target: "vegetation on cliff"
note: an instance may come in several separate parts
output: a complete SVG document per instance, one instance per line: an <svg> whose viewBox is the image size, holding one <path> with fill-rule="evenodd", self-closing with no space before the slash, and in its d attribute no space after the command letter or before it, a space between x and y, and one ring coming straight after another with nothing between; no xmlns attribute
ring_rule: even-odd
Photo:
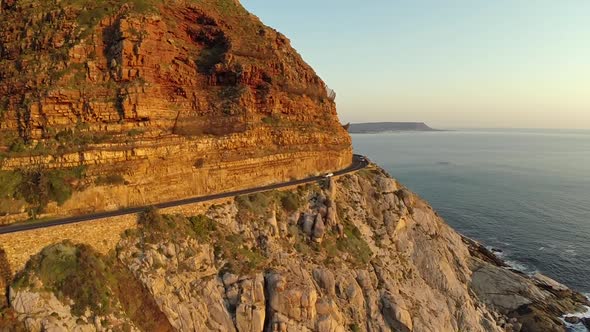
<svg viewBox="0 0 590 332"><path fill-rule="evenodd" d="M84 175L84 167L78 167L66 170L51 170L31 167L33 168L21 169L14 171L0 171L0 188L2 188L0 195L0 203L4 203L8 200L23 200L29 204L30 208L28 212L31 217L35 218L38 214L43 212L49 202L55 202L58 204L62 204L72 196L72 192L80 186L79 181L83 179ZM0 204L0 214L11 213L9 209L10 204Z"/></svg>
<svg viewBox="0 0 590 332"><path fill-rule="evenodd" d="M12 287L17 291L26 289L52 293L61 301L67 302L71 301L71 314L80 317L76 323L82 325L93 321L94 317L100 317L99 324L106 326L114 325L121 331L130 330L132 326L137 327L144 331L163 331L171 329L166 319L162 314L144 286L139 283L126 267L116 260L114 255L106 257L97 253L90 247L83 245L76 245L67 241L47 247L29 261L24 271L17 275ZM129 321L115 321L111 315L128 317ZM88 316L88 311L94 315Z"/></svg>

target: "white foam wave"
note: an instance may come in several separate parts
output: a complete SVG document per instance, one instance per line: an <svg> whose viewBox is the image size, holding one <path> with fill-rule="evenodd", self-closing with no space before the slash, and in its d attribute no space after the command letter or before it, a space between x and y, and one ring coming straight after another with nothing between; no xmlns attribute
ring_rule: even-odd
<svg viewBox="0 0 590 332"><path fill-rule="evenodd" d="M566 327L569 332L587 332L588 330L584 325L583 323L573 324L569 323L565 321L565 317L571 317L571 316L580 318L590 318L590 307L586 306L585 307L585 311L575 313L567 314L561 317L561 320L565 323ZM584 294L588 299L590 302L590 293L586 293Z"/></svg>
<svg viewBox="0 0 590 332"><path fill-rule="evenodd" d="M510 267L515 270L519 271L528 275L531 276L540 271L533 269L521 263L515 261L509 260L505 260L505 263Z"/></svg>
<svg viewBox="0 0 590 332"><path fill-rule="evenodd" d="M486 247L492 254L505 262L510 268L521 272L531 276L539 271L535 269L529 267L519 262L507 259L508 255L505 251L498 251L498 249L494 247L490 246L486 246Z"/></svg>

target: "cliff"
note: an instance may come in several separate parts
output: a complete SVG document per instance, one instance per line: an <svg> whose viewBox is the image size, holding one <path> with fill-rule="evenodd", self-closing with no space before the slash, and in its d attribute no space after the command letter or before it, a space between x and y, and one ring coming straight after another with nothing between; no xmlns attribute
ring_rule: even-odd
<svg viewBox="0 0 590 332"><path fill-rule="evenodd" d="M424 123L418 122L377 122L375 123L364 123L350 124L349 129L349 133L374 133L396 131L439 131L430 127Z"/></svg>
<svg viewBox="0 0 590 332"><path fill-rule="evenodd" d="M348 166L352 159L350 138L338 121L333 96L324 83L293 49L285 36L264 25L234 0L174 1L139 0L117 1L55 1L7 0L0 3L0 199L0 214L5 222L34 216L67 215L146 204L304 177L313 173L328 172Z"/></svg>
<svg viewBox="0 0 590 332"><path fill-rule="evenodd" d="M6 323L32 331L59 329L67 330L224 331L565 331L565 324L557 317L590 304L584 297L541 275L529 277L500 266L489 252L453 231L429 205L378 168L374 167L356 174L287 191L250 195L209 207L203 215L162 215L152 209L139 217L139 229L126 231L115 251L106 256L96 253L92 248L67 242L51 245L33 258L14 280L10 297L12 309L4 314L12 319Z"/></svg>

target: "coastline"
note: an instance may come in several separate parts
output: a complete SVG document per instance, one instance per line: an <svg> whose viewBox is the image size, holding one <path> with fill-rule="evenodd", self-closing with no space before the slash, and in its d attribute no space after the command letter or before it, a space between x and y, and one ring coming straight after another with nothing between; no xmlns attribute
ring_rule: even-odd
<svg viewBox="0 0 590 332"><path fill-rule="evenodd" d="M585 152L590 146L588 136L577 136L568 132L556 137L555 131L524 133L519 130L497 132L479 131L440 133L430 135L406 132L364 135L353 135L355 150L361 152L375 162L382 165L410 188L432 203L452 226L460 232L493 248L499 248L504 251L498 255L514 268L530 274L540 271L581 292L590 293L590 286L586 277L590 274L587 239L590 233L590 225L586 222L589 211L587 189L590 182L586 176L589 157Z"/></svg>
<svg viewBox="0 0 590 332"><path fill-rule="evenodd" d="M349 134L361 135L368 134L376 134L397 133L424 133L445 132L452 132L457 130L430 129L432 130L392 130L370 131L349 131Z"/></svg>
<svg viewBox="0 0 590 332"><path fill-rule="evenodd" d="M552 279L537 271L532 272L521 269L518 265L503 258L503 251L497 248L486 246L476 240L458 232L472 255L487 262L522 276L532 281L541 288L549 289L552 288L562 293L570 292L579 294L586 298L588 304L582 306L582 310L571 312L567 312L561 315L555 316L565 324L567 331L574 332L582 332L590 330L590 293L583 293L562 284L560 281Z"/></svg>
<svg viewBox="0 0 590 332"><path fill-rule="evenodd" d="M376 133L399 132L433 132L442 131L444 130L435 129L429 126L423 122L370 122L368 123L352 123L346 126L350 134L363 134Z"/></svg>

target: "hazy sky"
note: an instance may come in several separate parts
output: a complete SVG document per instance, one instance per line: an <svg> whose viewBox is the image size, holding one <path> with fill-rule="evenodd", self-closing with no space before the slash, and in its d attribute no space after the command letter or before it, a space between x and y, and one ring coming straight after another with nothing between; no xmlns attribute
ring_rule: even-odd
<svg viewBox="0 0 590 332"><path fill-rule="evenodd" d="M290 37L293 45L337 94L338 109L343 122L392 121L423 121L437 127L526 127L549 128L590 128L590 0L399 0L301 0L293 1L241 0L242 4L266 23Z"/></svg>

